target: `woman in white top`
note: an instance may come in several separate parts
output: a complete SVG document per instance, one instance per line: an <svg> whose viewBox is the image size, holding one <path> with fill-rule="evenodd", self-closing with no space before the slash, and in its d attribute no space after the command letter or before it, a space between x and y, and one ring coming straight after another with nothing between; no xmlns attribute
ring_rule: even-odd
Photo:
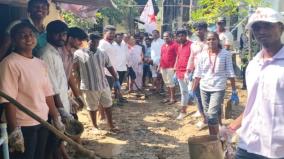
<svg viewBox="0 0 284 159"><path fill-rule="evenodd" d="M127 64L129 72L130 78L131 78L129 87L129 91L134 91L132 90L140 89L142 86L143 65L143 56L142 47L136 44L136 39L135 41L134 37L131 37L129 43L129 51L127 59ZM130 73L134 71L135 73L135 77L134 79L132 74ZM132 86L135 85L135 87Z"/></svg>
<svg viewBox="0 0 284 159"><path fill-rule="evenodd" d="M208 123L209 131L210 135L217 135L219 131L218 123L220 119L219 118L221 111L221 106L223 102L225 93L227 78L229 78L231 82L232 90L236 92L234 76L235 78L232 62L232 58L230 52L222 48L219 38L217 33L213 32L209 32L207 35L207 43L208 49L204 49L199 58L198 64L195 71L194 75L195 79L195 82L193 86L193 90L195 90L199 82L200 83L201 97L205 115Z"/></svg>

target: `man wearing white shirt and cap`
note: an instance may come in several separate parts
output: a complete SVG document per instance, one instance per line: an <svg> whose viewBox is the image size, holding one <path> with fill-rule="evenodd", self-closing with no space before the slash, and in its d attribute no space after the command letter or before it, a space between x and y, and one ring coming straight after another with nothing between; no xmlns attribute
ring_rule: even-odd
<svg viewBox="0 0 284 159"><path fill-rule="evenodd" d="M242 115L228 126L231 133L237 130L240 138L236 155L236 159L264 159L277 158L284 159L284 79L284 49L283 44L280 39L284 29L284 20L282 15L270 8L258 8L251 16L246 27L251 30L258 42L262 45L262 49L247 66L246 74L246 78L248 94L248 99L246 107Z"/></svg>

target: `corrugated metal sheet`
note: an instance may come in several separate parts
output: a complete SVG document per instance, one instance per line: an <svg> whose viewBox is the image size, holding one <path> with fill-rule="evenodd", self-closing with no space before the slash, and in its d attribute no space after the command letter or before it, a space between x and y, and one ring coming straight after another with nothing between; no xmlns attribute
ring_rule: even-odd
<svg viewBox="0 0 284 159"><path fill-rule="evenodd" d="M112 0L53 0L53 2L58 2L72 4L82 5L89 6L97 8L107 7L111 7L116 8L116 6L113 2ZM26 6L28 0L0 0L0 4L7 4L13 6Z"/></svg>
<svg viewBox="0 0 284 159"><path fill-rule="evenodd" d="M13 6L18 6L22 7L26 6L26 5L28 1L29 0L0 0L0 4L5 4Z"/></svg>
<svg viewBox="0 0 284 159"><path fill-rule="evenodd" d="M110 7L116 7L114 3L113 4L112 0L54 0L54 2L66 3L73 4L83 5L92 7L93 6L97 7L95 8Z"/></svg>

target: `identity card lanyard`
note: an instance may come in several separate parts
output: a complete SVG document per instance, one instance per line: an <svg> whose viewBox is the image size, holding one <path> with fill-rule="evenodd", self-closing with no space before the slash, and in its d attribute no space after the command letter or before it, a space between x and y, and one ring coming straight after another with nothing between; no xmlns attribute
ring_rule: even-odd
<svg viewBox="0 0 284 159"><path fill-rule="evenodd" d="M213 64L211 59L211 55L208 50L209 62L210 60L210 66L212 74L215 74L215 67L217 59L218 53L216 54Z"/></svg>

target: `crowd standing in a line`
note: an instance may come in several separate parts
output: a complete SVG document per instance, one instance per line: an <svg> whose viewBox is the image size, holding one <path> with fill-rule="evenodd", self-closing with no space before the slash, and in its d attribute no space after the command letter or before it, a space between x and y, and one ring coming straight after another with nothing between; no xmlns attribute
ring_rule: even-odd
<svg viewBox="0 0 284 159"><path fill-rule="evenodd" d="M79 120L76 112L86 106L93 125L93 133L98 133L102 131L98 124L97 117L99 113L102 120L106 120L109 127L108 132L113 133L119 133L120 129L114 125L112 114L112 105L122 106L128 101L123 96L122 84L126 83L129 94L149 88L155 94L164 94L163 87L167 89L166 97L160 104L174 105L177 101L176 90L181 94L179 114L175 119L182 120L187 116L187 106L191 103L196 101L198 110L193 116L202 118L195 126L200 129L208 126L210 135L219 135L219 125L222 125L222 106L227 88L226 83L229 78L232 90L231 101L237 103L238 95L235 83L235 57L231 53L233 46L233 35L225 29L226 21L223 17L216 20L217 32L211 32L207 31L208 23L200 21L194 24L196 40L189 40L187 29L179 29L174 33L170 31L164 32L160 39L160 33L157 29L150 34L141 32L135 34L121 33L116 33L116 27L109 25L105 26L102 37L98 32L93 32L88 35L85 31L77 27L68 27L66 23L60 20L53 21L44 26L43 21L49 12L49 4L47 0L29 0L27 10L29 18L13 22L8 28L4 43L0 45L0 90L18 101L46 121L52 124L60 131L64 131L65 125L74 120ZM281 14L269 8L259 8L249 19L247 28L253 32L257 41L262 45L262 49L248 65L246 71L246 86L248 90L248 102L243 114L228 126L226 134L234 133L238 128L240 137L236 158L240 159L261 158L284 158L284 152L284 105L283 96L284 92L283 45L280 40L284 27L284 20ZM16 108L13 104L1 97L0 99L2 116L5 114L8 127L11 159L46 159L69 158L62 141L40 123L33 119ZM88 41L88 47L81 48L83 41ZM179 90L174 86L179 85Z"/></svg>

